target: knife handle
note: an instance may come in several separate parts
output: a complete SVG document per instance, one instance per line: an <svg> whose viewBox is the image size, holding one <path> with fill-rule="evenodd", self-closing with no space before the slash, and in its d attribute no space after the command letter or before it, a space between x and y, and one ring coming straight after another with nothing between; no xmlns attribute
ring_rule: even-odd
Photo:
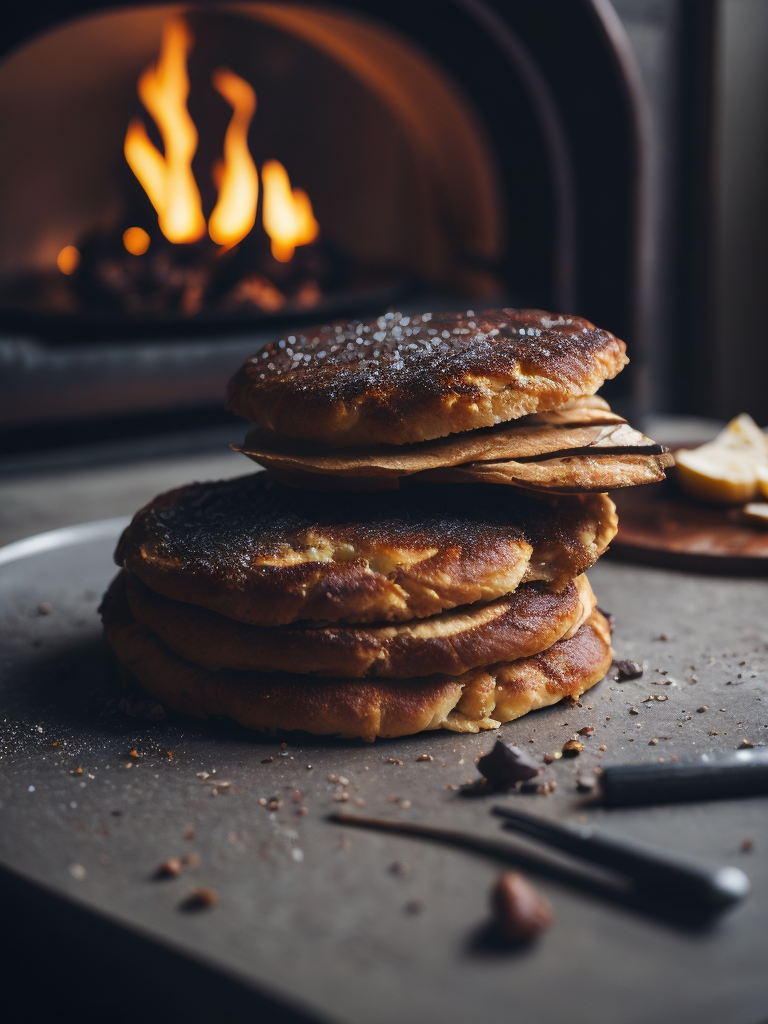
<svg viewBox="0 0 768 1024"><path fill-rule="evenodd" d="M715 799L768 793L768 747L706 754L693 761L607 766L600 775L600 790L603 805L612 807L706 799Z"/></svg>

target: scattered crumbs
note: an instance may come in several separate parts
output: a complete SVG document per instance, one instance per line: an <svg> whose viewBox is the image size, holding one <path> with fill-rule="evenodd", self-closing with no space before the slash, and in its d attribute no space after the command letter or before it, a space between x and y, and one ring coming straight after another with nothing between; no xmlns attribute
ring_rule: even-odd
<svg viewBox="0 0 768 1024"><path fill-rule="evenodd" d="M192 852L185 855L180 859L183 866L192 870L197 869L201 863L201 858L196 852Z"/></svg>
<svg viewBox="0 0 768 1024"><path fill-rule="evenodd" d="M401 799L398 803L399 808L405 810L412 808L412 802L408 799Z"/></svg>
<svg viewBox="0 0 768 1024"><path fill-rule="evenodd" d="M585 726L578 730L578 734L584 736L591 736L595 730L593 726Z"/></svg>
<svg viewBox="0 0 768 1024"><path fill-rule="evenodd" d="M301 803L303 798L302 791L298 789L294 789L291 795L291 799L293 803Z"/></svg>
<svg viewBox="0 0 768 1024"><path fill-rule="evenodd" d="M664 634L666 633L663 633L659 634L658 639L660 641L668 641L669 639L668 635Z"/></svg>
<svg viewBox="0 0 768 1024"><path fill-rule="evenodd" d="M614 663L615 672L614 679L617 681L623 681L636 679L642 677L643 673L643 666L637 662L629 660L621 660Z"/></svg>
<svg viewBox="0 0 768 1024"><path fill-rule="evenodd" d="M453 790L454 791L459 789L459 786L455 784L450 783L445 787L449 790Z"/></svg>
<svg viewBox="0 0 768 1024"><path fill-rule="evenodd" d="M354 804L358 807L363 808L367 806L367 801L363 798L359 797L354 799Z"/></svg>
<svg viewBox="0 0 768 1024"><path fill-rule="evenodd" d="M416 757L416 762L432 762L434 759L432 755L427 753L423 753Z"/></svg>
<svg viewBox="0 0 768 1024"><path fill-rule="evenodd" d="M182 871L182 863L180 858L172 857L165 860L158 868L155 877L160 878L171 878L176 876Z"/></svg>
<svg viewBox="0 0 768 1024"><path fill-rule="evenodd" d="M68 868L70 875L76 880L80 882L84 881L88 875L83 865L76 863L72 863Z"/></svg>
<svg viewBox="0 0 768 1024"><path fill-rule="evenodd" d="M637 707L633 706L629 708L629 714L634 715L638 715L639 711Z"/></svg>
<svg viewBox="0 0 768 1024"><path fill-rule="evenodd" d="M52 604L46 601L42 601L37 607L38 614L43 615L48 615L52 613L53 609Z"/></svg>
<svg viewBox="0 0 768 1024"><path fill-rule="evenodd" d="M308 764L305 766L306 770L313 770L314 766L310 764Z"/></svg>
<svg viewBox="0 0 768 1024"><path fill-rule="evenodd" d="M412 869L408 862L397 860L390 865L389 870L392 874L403 876L410 874Z"/></svg>
<svg viewBox="0 0 768 1024"><path fill-rule="evenodd" d="M745 737L738 745L737 749L746 749L753 748L754 744Z"/></svg>
<svg viewBox="0 0 768 1024"><path fill-rule="evenodd" d="M327 781L331 783L339 783L339 777L336 773L332 773L327 775Z"/></svg>
<svg viewBox="0 0 768 1024"><path fill-rule="evenodd" d="M595 789L597 785L597 778L593 776L579 776L576 781L576 788L578 792L587 793L592 793Z"/></svg>
<svg viewBox="0 0 768 1024"><path fill-rule="evenodd" d="M699 713L703 713L707 711L708 710L708 706L706 705L702 705L696 709L698 714Z"/></svg>
<svg viewBox="0 0 768 1024"><path fill-rule="evenodd" d="M710 730L709 733L710 736L717 736L721 733L717 730Z"/></svg>
<svg viewBox="0 0 768 1024"><path fill-rule="evenodd" d="M665 760L667 760L663 757L658 757L657 760L660 763L665 763Z"/></svg>
<svg viewBox="0 0 768 1024"><path fill-rule="evenodd" d="M656 738L651 738L649 741L648 745L654 745L654 746L658 744L658 739Z"/></svg>
<svg viewBox="0 0 768 1024"><path fill-rule="evenodd" d="M195 774L198 779L205 780L209 778L209 773L204 771L202 771Z"/></svg>
<svg viewBox="0 0 768 1024"><path fill-rule="evenodd" d="M344 790L340 790L335 793L333 799L337 802L345 802L349 801L350 797L350 793Z"/></svg>
<svg viewBox="0 0 768 1024"><path fill-rule="evenodd" d="M740 844L740 851L743 853L752 852L754 844L752 838L744 838Z"/></svg>
<svg viewBox="0 0 768 1024"><path fill-rule="evenodd" d="M274 760L274 756L271 756L261 760L260 764L265 764L272 763Z"/></svg>
<svg viewBox="0 0 768 1024"><path fill-rule="evenodd" d="M216 905L218 901L218 894L215 889L208 887L197 887L188 894L179 906L180 909L187 911L196 911L210 908Z"/></svg>
<svg viewBox="0 0 768 1024"><path fill-rule="evenodd" d="M387 763L391 764L402 765L403 765L404 762L400 759L392 757L387 758Z"/></svg>
<svg viewBox="0 0 768 1024"><path fill-rule="evenodd" d="M551 795L558 786L555 780L546 781L528 780L520 784L519 793L547 796Z"/></svg>
<svg viewBox="0 0 768 1024"><path fill-rule="evenodd" d="M603 752L607 750L607 746L605 744L601 744L598 748L598 750Z"/></svg>
<svg viewBox="0 0 768 1024"><path fill-rule="evenodd" d="M128 756L136 759L140 758L140 756L136 749L132 749L131 751L130 749Z"/></svg>
<svg viewBox="0 0 768 1024"><path fill-rule="evenodd" d="M266 806L267 802L266 798L262 797L258 799L258 804L261 806Z"/></svg>
<svg viewBox="0 0 768 1024"><path fill-rule="evenodd" d="M81 775L85 772L84 771L82 767L77 768L70 771L70 774L77 775Z"/></svg>
<svg viewBox="0 0 768 1024"><path fill-rule="evenodd" d="M267 801L266 807L270 811L277 811L282 805L282 801L277 798L278 797L274 797Z"/></svg>
<svg viewBox="0 0 768 1024"><path fill-rule="evenodd" d="M399 795L393 794L389 794L386 798L387 802L394 803L398 802L400 799Z"/></svg>
<svg viewBox="0 0 768 1024"><path fill-rule="evenodd" d="M659 702L663 702L667 700L668 700L668 695L664 694L659 694L654 698Z"/></svg>
<svg viewBox="0 0 768 1024"><path fill-rule="evenodd" d="M562 753L559 751L551 753L545 753L543 756L544 763L550 764L554 761L559 759L562 757Z"/></svg>
<svg viewBox="0 0 768 1024"><path fill-rule="evenodd" d="M584 749L583 743L576 739L571 739L564 744L562 750L563 757L574 757L579 755Z"/></svg>

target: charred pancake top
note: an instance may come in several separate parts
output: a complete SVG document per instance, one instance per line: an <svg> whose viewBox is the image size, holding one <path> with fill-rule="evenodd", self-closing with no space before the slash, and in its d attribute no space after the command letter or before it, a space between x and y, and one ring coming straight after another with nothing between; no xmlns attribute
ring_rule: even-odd
<svg viewBox="0 0 768 1024"><path fill-rule="evenodd" d="M616 533L615 508L605 495L590 495L544 503L508 488L483 485L420 485L389 493L310 493L281 485L258 473L228 481L190 485L161 495L138 512L118 543L115 560L163 596L203 606L243 622L272 626L305 619L355 622L402 621L510 593L522 582L542 578L558 588L593 564Z"/></svg>
<svg viewBox="0 0 768 1024"><path fill-rule="evenodd" d="M372 322L340 322L288 335L268 345L244 364L229 384L228 405L235 413L278 435L319 441L338 446L412 443L488 426L561 405L578 396L594 393L606 379L614 377L627 362L624 342L580 317L550 314L540 310L506 308L475 313L426 313L412 317L389 313Z"/></svg>

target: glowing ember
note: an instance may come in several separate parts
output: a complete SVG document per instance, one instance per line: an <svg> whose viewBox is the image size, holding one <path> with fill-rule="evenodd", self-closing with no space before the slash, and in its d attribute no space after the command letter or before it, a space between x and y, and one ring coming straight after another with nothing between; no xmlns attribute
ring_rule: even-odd
<svg viewBox="0 0 768 1024"><path fill-rule="evenodd" d="M68 276L74 274L80 262L80 252L75 246L67 245L58 253L57 260L57 266L62 273Z"/></svg>
<svg viewBox="0 0 768 1024"><path fill-rule="evenodd" d="M263 222L265 231L270 236L272 255L280 262L287 262L292 259L296 247L313 242L319 236L319 226L314 217L311 202L306 192L298 188L292 189L289 177L283 165L275 160L269 160L262 166L262 181L264 190L263 207Z"/></svg>
<svg viewBox="0 0 768 1024"><path fill-rule="evenodd" d="M142 255L148 250L150 243L150 236L145 230L139 227L130 227L123 233L122 237L124 245L127 251L134 255Z"/></svg>
<svg viewBox="0 0 768 1024"><path fill-rule="evenodd" d="M212 77L212 84L234 109L224 140L224 159L214 166L214 177L218 190L218 200L209 220L208 229L211 239L219 245L232 247L249 233L255 222L259 188L257 170L248 148L247 137L248 129L256 109L256 94L250 85L228 69L219 68Z"/></svg>
<svg viewBox="0 0 768 1024"><path fill-rule="evenodd" d="M198 140L197 131L187 109L189 82L186 60L194 40L185 21L178 17L165 23L160 55L156 64L148 67L140 77L138 85L139 96L158 127L164 145L164 156L151 142L141 119L134 119L130 124L125 138L124 151L128 163L144 189L158 214L159 225L166 238L175 243L188 243L196 241L204 235L206 226L201 207L201 199L191 167Z"/></svg>

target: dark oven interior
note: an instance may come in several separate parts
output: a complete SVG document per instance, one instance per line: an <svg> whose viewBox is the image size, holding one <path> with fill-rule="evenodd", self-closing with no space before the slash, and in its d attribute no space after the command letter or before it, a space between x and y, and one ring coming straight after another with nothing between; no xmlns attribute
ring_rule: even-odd
<svg viewBox="0 0 768 1024"><path fill-rule="evenodd" d="M330 318L436 306L514 304L577 312L627 338L635 348L633 368L615 388L615 401L626 402L642 390L648 318L654 301L642 263L650 232L644 188L643 100L621 25L611 6L598 0L500 5L474 0L361 2L160 4L50 3L45 21L21 8L0 64L0 130L6 156L0 165L0 358L3 364L0 424L7 439L22 424L66 431L64 425L219 406L226 379L243 357L285 327Z"/></svg>

